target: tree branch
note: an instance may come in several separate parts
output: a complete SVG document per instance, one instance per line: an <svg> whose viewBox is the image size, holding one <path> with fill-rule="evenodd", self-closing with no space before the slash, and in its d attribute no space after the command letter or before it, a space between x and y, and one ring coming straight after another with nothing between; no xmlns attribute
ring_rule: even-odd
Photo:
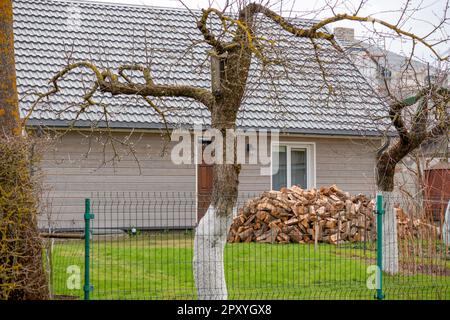
<svg viewBox="0 0 450 320"><path fill-rule="evenodd" d="M297 37L302 37L316 39L321 39L330 40L334 38L334 35L316 30L320 28L313 30L312 28L306 29L295 27L292 23L288 22L285 18L266 7L260 4L256 3L250 3L240 12L239 19L243 21L248 21L252 20L255 14L260 13L264 15L283 28L283 29Z"/></svg>
<svg viewBox="0 0 450 320"><path fill-rule="evenodd" d="M214 97L210 91L206 89L185 85L146 85L122 83L115 80L111 81L103 81L99 83L100 91L104 92L108 92L114 95L124 94L125 95L138 95L144 97L150 96L157 97L185 97L194 99L203 104L210 110L211 110L214 104Z"/></svg>
<svg viewBox="0 0 450 320"><path fill-rule="evenodd" d="M115 95L121 94L126 95L135 95L143 97L146 102L161 116L165 123L165 117L162 111L148 98L149 96L158 97L185 97L193 99L203 104L210 110L214 107L215 99L211 91L207 89L185 85L158 85L154 83L149 69L141 65L123 65L118 68L118 74L113 73L110 69L102 70L90 62L84 61L68 65L60 71L48 82L52 84L52 88L46 92L37 94L38 98L32 105L27 115L23 118L24 125L36 107L42 100L60 91L58 83L66 75L70 72L76 69L85 68L91 70L95 78L91 87L87 93L82 97L85 102L82 106L82 112L88 106L97 104L93 99L94 94L98 91ZM124 73L127 70L141 71L146 84L139 84L133 83L130 77ZM120 79L126 80L124 82L118 81Z"/></svg>
<svg viewBox="0 0 450 320"><path fill-rule="evenodd" d="M222 22L222 28L227 29L226 24L227 20L232 20L222 14L219 10L213 8L209 8L201 11L203 12L201 18L197 23L197 27L202 34L206 42L210 45L215 48L218 53L225 53L224 44L216 38L214 34L207 28L207 23L209 15L212 13L216 14Z"/></svg>
<svg viewBox="0 0 450 320"><path fill-rule="evenodd" d="M370 16L362 17L354 15L342 14L336 14L335 16L325 19L315 24L310 30L312 32L316 31L321 28L329 24L340 21L346 20L351 21L366 22L377 23L395 32L400 36L405 36L409 38L422 44L432 51L435 56L441 61L448 60L448 56L443 57L434 49L432 44L428 43L425 39L414 34L403 30L394 25L383 20L378 19Z"/></svg>
<svg viewBox="0 0 450 320"><path fill-rule="evenodd" d="M445 88L440 88L432 87L421 90L416 95L395 103L391 104L389 114L394 125L399 134L399 139L392 145L386 148L386 146L382 149L383 151L377 154L377 185L386 191L393 191L393 178L395 171L395 166L407 155L426 141L448 133L450 124L450 115L448 111L450 104L450 97L449 90ZM445 115L435 126L428 130L427 125L429 122L429 103L433 101L436 106L442 108ZM401 113L404 108L415 105L418 101L420 104L415 113L409 131L406 127L405 123L402 118Z"/></svg>
<svg viewBox="0 0 450 320"><path fill-rule="evenodd" d="M198 28L202 33L206 42L212 46L220 53L236 47L237 46L243 46L239 42L244 34L251 51L261 58L261 54L253 43L253 31L251 25L255 15L259 13L262 14L296 37L301 37L313 39L321 39L328 40L337 49L341 51L339 47L334 40L334 35L326 32L318 31L322 28L332 23L345 20L352 21L377 23L393 31L400 36L408 37L414 42L418 42L422 44L432 51L435 56L441 61L448 60L449 56L443 57L434 49L434 45L427 42L425 37L420 37L410 32L403 30L396 25L387 22L370 16L362 17L357 15L358 11L353 15L345 14L336 14L332 17L327 18L320 21L315 24L310 28L299 28L295 26L280 15L265 6L258 3L250 3L239 11L238 19L227 16L217 9L211 8L204 10L201 18L198 22ZM225 44L218 40L209 30L206 25L208 18L211 13L216 14L221 21L225 32L228 30L227 21L232 25L236 25L241 32L236 34L234 38L234 42L230 44Z"/></svg>

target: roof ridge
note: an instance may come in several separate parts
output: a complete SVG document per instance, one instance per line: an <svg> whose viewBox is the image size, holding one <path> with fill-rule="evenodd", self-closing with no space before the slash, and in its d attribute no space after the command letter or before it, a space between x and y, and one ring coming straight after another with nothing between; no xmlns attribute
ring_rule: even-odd
<svg viewBox="0 0 450 320"><path fill-rule="evenodd" d="M375 43L370 41L374 39L360 37L359 39L354 38L356 39L350 40L336 38L341 45L345 48L356 48L364 50L368 50L373 52L378 51L383 57L387 59L388 55L393 55L397 57L402 59L409 60L409 58L407 55L384 48ZM410 59L414 63L421 65L422 67L426 67L427 63L423 61L418 57L414 57ZM434 68L431 65L430 68Z"/></svg>
<svg viewBox="0 0 450 320"><path fill-rule="evenodd" d="M42 3L49 2L58 3L56 4L66 3L68 4L75 3L87 5L93 5L108 6L112 7L117 6L117 7L138 8L142 8L150 10L153 9L161 9L175 11L181 11L185 13L189 13L191 11L197 13L202 13L200 9L173 7L169 7L154 5L143 4L139 4L123 3L110 1L88 0L12 0L15 2L32 3L36 3L40 2ZM290 19L297 22L305 22L316 23L321 21L320 19L306 18L299 17L293 16L285 16L281 16L285 19Z"/></svg>
<svg viewBox="0 0 450 320"><path fill-rule="evenodd" d="M202 11L198 9L191 9L171 7L159 6L155 5L139 4L124 3L109 1L87 0L14 0L14 2L33 3L42 2L40 3L51 2L59 4L64 3L70 4L71 3L75 3L87 5L92 5L113 6L133 8L158 9L165 9L169 10L178 11L189 12L189 10L200 13Z"/></svg>

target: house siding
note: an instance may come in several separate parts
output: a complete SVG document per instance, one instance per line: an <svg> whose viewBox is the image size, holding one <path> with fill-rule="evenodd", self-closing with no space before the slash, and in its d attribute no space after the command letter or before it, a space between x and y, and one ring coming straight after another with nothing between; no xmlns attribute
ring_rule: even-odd
<svg viewBox="0 0 450 320"><path fill-rule="evenodd" d="M196 190L196 174L195 165L188 164L176 165L170 161L170 150L174 143L168 144L166 155L161 155L163 144L160 134L151 133L137 134L132 139L138 163L131 154L126 154L127 148L117 146L121 155L120 161L103 163L103 158L110 159L114 154L110 146L104 149L103 144L95 140L104 138L72 132L65 135L45 152L41 163L46 191L43 202L46 206L45 214L41 216L41 226L47 226L50 220L55 228L82 228L82 218L85 198L92 198L93 206L99 226L106 227L134 226L139 221L149 227L190 227L196 224L195 194ZM361 193L370 194L374 192L374 169L375 161L373 152L379 141L371 139L307 137L303 136L280 137L280 142L315 142L316 166L316 187L334 184L351 193ZM271 189L271 176L261 176L259 165L243 165L240 176L240 192L244 194L243 198ZM114 138L121 139L126 138L127 133L114 133ZM108 220L110 224L100 223L101 219ZM104 202L104 192L109 199Z"/></svg>

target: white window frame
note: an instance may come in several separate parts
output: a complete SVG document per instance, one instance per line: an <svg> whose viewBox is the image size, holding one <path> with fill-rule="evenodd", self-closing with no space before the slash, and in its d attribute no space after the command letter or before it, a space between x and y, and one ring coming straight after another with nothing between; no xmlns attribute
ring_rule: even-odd
<svg viewBox="0 0 450 320"><path fill-rule="evenodd" d="M292 186L291 181L291 149L306 149L307 169L307 189L316 188L316 146L315 142L281 142L271 142L271 168L270 181L271 189L273 189L273 176L272 171L273 158L272 160L274 147L286 147L287 157L287 181L287 187L289 188Z"/></svg>

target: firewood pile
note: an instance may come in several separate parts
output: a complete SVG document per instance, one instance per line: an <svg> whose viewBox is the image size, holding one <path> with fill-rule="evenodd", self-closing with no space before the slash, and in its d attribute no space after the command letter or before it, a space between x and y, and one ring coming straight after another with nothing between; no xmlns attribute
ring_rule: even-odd
<svg viewBox="0 0 450 320"><path fill-rule="evenodd" d="M397 220L398 232L398 237L401 239L405 239L413 237L425 238L423 237L433 238L440 237L440 228L423 218L411 218L403 209L396 205L395 208Z"/></svg>
<svg viewBox="0 0 450 320"><path fill-rule="evenodd" d="M354 242L372 239L376 238L375 217L373 213L374 201L363 195L352 196L348 193L340 190L336 185L329 187L323 187L319 189L304 190L299 187L283 188L279 191L272 191L264 192L260 197L248 200L238 212L238 216L234 218L228 237L228 242L291 243L310 243L319 242L335 244L347 242Z"/></svg>

